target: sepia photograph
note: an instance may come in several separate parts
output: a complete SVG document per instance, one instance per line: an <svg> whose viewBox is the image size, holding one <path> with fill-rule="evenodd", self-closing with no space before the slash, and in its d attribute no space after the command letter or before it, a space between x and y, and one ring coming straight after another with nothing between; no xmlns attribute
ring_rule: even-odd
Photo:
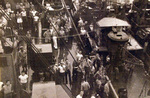
<svg viewBox="0 0 150 98"><path fill-rule="evenodd" d="M150 0L0 0L0 98L150 98L150 23Z"/></svg>

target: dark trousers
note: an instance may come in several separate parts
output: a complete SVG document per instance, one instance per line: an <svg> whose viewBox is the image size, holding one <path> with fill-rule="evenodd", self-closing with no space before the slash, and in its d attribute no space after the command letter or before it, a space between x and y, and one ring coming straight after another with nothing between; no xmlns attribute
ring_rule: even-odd
<svg viewBox="0 0 150 98"><path fill-rule="evenodd" d="M98 95L102 98L108 98L106 97L105 96L104 87L100 87L102 88L97 88L96 91Z"/></svg>
<svg viewBox="0 0 150 98"><path fill-rule="evenodd" d="M0 98L3 98L4 96L4 94L1 90L0 92Z"/></svg>
<svg viewBox="0 0 150 98"><path fill-rule="evenodd" d="M74 68L73 71L73 82L76 82L77 80L77 69Z"/></svg>
<svg viewBox="0 0 150 98"><path fill-rule="evenodd" d="M12 96L13 98L12 93L7 93L9 94L4 94L4 98L12 98Z"/></svg>
<svg viewBox="0 0 150 98"><path fill-rule="evenodd" d="M78 72L77 75L77 84L79 87L77 88L81 89L81 84L83 77L83 73L82 72Z"/></svg>
<svg viewBox="0 0 150 98"><path fill-rule="evenodd" d="M21 29L23 28L23 24L22 23L18 23L18 28Z"/></svg>
<svg viewBox="0 0 150 98"><path fill-rule="evenodd" d="M65 73L61 73L59 74L60 78L60 83L63 84L65 79L64 80L65 76Z"/></svg>
<svg viewBox="0 0 150 98"><path fill-rule="evenodd" d="M90 69L89 67L85 67L85 79L88 80L89 79L89 75Z"/></svg>
<svg viewBox="0 0 150 98"><path fill-rule="evenodd" d="M89 94L89 90L85 90L83 96L83 98L90 98Z"/></svg>
<svg viewBox="0 0 150 98"><path fill-rule="evenodd" d="M95 88L95 84L94 80L95 82L94 75L95 74L90 74L90 76L89 80L91 89L94 89Z"/></svg>
<svg viewBox="0 0 150 98"><path fill-rule="evenodd" d="M69 84L71 84L71 75L70 70L68 70L65 72L66 84L68 84L68 77L69 79Z"/></svg>
<svg viewBox="0 0 150 98"><path fill-rule="evenodd" d="M23 18L23 29L27 30L28 29L28 25L26 24L28 24L28 20L26 16L24 17Z"/></svg>
<svg viewBox="0 0 150 98"><path fill-rule="evenodd" d="M27 83L22 83L21 86L22 89L26 90L27 86Z"/></svg>
<svg viewBox="0 0 150 98"><path fill-rule="evenodd" d="M56 84L60 84L60 78L59 71L56 71L54 78L55 76L55 80Z"/></svg>

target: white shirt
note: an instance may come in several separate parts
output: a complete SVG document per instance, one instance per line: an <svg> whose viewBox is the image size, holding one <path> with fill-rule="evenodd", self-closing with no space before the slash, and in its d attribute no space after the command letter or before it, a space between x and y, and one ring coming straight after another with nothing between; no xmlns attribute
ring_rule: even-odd
<svg viewBox="0 0 150 98"><path fill-rule="evenodd" d="M64 36L65 35L65 31L64 30L60 30L59 32L61 36Z"/></svg>
<svg viewBox="0 0 150 98"><path fill-rule="evenodd" d="M80 59L84 56L83 55L79 53L78 52L76 56L78 60L82 60Z"/></svg>
<svg viewBox="0 0 150 98"><path fill-rule="evenodd" d="M82 98L82 96L80 94L75 97L77 98Z"/></svg>
<svg viewBox="0 0 150 98"><path fill-rule="evenodd" d="M83 29L84 30L80 30L82 35L84 35L88 32L87 31Z"/></svg>
<svg viewBox="0 0 150 98"><path fill-rule="evenodd" d="M80 26L83 26L84 24L82 19L81 18L78 22L79 27Z"/></svg>
<svg viewBox="0 0 150 98"><path fill-rule="evenodd" d="M16 9L19 9L20 7L20 5L18 4L16 4Z"/></svg>
<svg viewBox="0 0 150 98"><path fill-rule="evenodd" d="M6 3L6 8L11 8L11 4L10 3Z"/></svg>
<svg viewBox="0 0 150 98"><path fill-rule="evenodd" d="M78 0L72 0L75 1L76 4L80 4L80 1Z"/></svg>
<svg viewBox="0 0 150 98"><path fill-rule="evenodd" d="M25 8L30 8L30 4L27 2L23 3L25 4Z"/></svg>
<svg viewBox="0 0 150 98"><path fill-rule="evenodd" d="M63 65L64 66L60 66L58 67L60 71L60 73L64 73L65 71L65 66Z"/></svg>
<svg viewBox="0 0 150 98"><path fill-rule="evenodd" d="M0 27L6 26L7 25L7 21L3 16L0 20Z"/></svg>
<svg viewBox="0 0 150 98"><path fill-rule="evenodd" d="M26 11L22 11L21 14L23 17L27 16Z"/></svg>
<svg viewBox="0 0 150 98"><path fill-rule="evenodd" d="M81 90L85 91L90 89L90 86L88 82L85 81L81 83Z"/></svg>
<svg viewBox="0 0 150 98"><path fill-rule="evenodd" d="M19 76L20 82L23 83L27 83L28 75L25 74L24 76L22 75Z"/></svg>
<svg viewBox="0 0 150 98"><path fill-rule="evenodd" d="M33 17L34 16L35 16L37 12L38 11L33 10L35 11L31 11Z"/></svg>
<svg viewBox="0 0 150 98"><path fill-rule="evenodd" d="M0 82L0 92L2 89L3 82Z"/></svg>
<svg viewBox="0 0 150 98"><path fill-rule="evenodd" d="M22 23L23 21L21 17L18 17L17 19L17 23Z"/></svg>
<svg viewBox="0 0 150 98"><path fill-rule="evenodd" d="M1 39L0 41L0 53L3 53L5 51L3 49ZM1 90L1 81L0 83L0 92Z"/></svg>
<svg viewBox="0 0 150 98"><path fill-rule="evenodd" d="M55 10L49 5L51 4L46 4L46 9L51 10Z"/></svg>
<svg viewBox="0 0 150 98"><path fill-rule="evenodd" d="M4 94L8 94L12 92L12 84L8 84L10 85L5 85L3 86L4 92Z"/></svg>
<svg viewBox="0 0 150 98"><path fill-rule="evenodd" d="M54 34L53 38L54 48L57 49L58 48L57 43L57 38Z"/></svg>
<svg viewBox="0 0 150 98"><path fill-rule="evenodd" d="M38 16L34 16L34 20L36 23L39 19L39 17Z"/></svg>
<svg viewBox="0 0 150 98"><path fill-rule="evenodd" d="M95 96L91 96L91 98L97 98Z"/></svg>
<svg viewBox="0 0 150 98"><path fill-rule="evenodd" d="M7 8L6 11L9 15L12 11L11 8Z"/></svg>

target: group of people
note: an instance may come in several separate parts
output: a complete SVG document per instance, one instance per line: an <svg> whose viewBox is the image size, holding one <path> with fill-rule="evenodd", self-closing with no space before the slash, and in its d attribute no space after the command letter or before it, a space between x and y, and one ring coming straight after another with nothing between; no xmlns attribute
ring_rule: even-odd
<svg viewBox="0 0 150 98"><path fill-rule="evenodd" d="M38 29L36 24L37 24L39 18L39 14L35 9L34 5L33 5L31 1L30 3L26 0L23 1L25 2L18 3L17 2L15 6L13 6L7 1L5 5L1 6L1 10L0 19L1 20L0 25L1 23L0 29L4 30L3 31L3 33L1 37L3 37L5 39L10 39L10 42L14 43L11 45L12 44L8 45L12 48L14 48L13 45L17 39L19 43L20 41L20 39L18 35L24 35L24 36L26 35L27 37L31 37L31 35L35 35L38 33L36 33ZM7 40L2 40L3 43L4 41L4 47L6 42L7 44L8 42Z"/></svg>
<svg viewBox="0 0 150 98"><path fill-rule="evenodd" d="M69 83L71 87L76 89L77 93L81 92L80 93L77 97L78 98L93 98L97 97L106 98L109 96L109 90L107 74L101 58L98 53L93 56L95 57L83 56L81 52L80 52L76 54L77 59L72 64L66 59L61 60L60 63L56 63L53 67L54 72L56 73L51 78L56 81L57 84L63 84L63 83L67 84ZM44 37L44 42L47 43L51 43L51 40L54 45L54 49L58 49L59 46L60 47L60 51L62 55L59 56L62 57L64 56L65 49L65 45L69 40L68 41L69 36L72 32L72 25L71 18L68 18L67 14L64 12L59 12L53 15L48 11L53 11L54 9L47 3L45 8L48 10L44 19L48 22L48 27L45 32L42 32L42 37ZM30 1L30 3L26 0L25 1L21 3L17 3L16 6L15 10L13 11L9 2L6 3L6 7L5 11L6 11L8 16L9 14L13 20L14 19L17 22L19 30L23 30L27 31L27 37L31 38L32 36L36 37L39 29L38 27L39 25L40 18L43 17L41 12L36 10L36 7ZM87 43L90 43L88 38L90 37L91 39L95 40L96 43L92 42L93 47L91 48L95 48L100 45L99 35L95 32L93 28L94 24L91 23L86 21L87 20L82 17L78 17L79 19L77 22L77 28L80 33L80 36L86 47L91 46ZM26 51L24 51L22 47L19 51L19 62L22 66L23 70L22 74L19 76L20 82L22 85L23 89L26 89L28 76L24 74L27 72L26 55ZM44 78L44 73L46 77L47 76L49 75L45 72L45 73L41 72L39 76L40 76L40 81L43 81L47 79L49 80L49 77ZM59 45L60 46L56 45L58 40ZM27 25L28 21L31 24ZM79 0L77 2L77 0L74 2L78 3ZM16 35L18 34L14 32ZM92 8L87 8L90 9Z"/></svg>
<svg viewBox="0 0 150 98"><path fill-rule="evenodd" d="M13 88L14 88L12 84L13 84L12 81L8 80L6 80L6 83L0 82L0 98L14 98L15 97L15 93ZM28 79L28 75L26 74L24 73L26 72L22 72L20 76L19 74L18 80L19 78L21 88L22 90L26 90L27 88Z"/></svg>
<svg viewBox="0 0 150 98"><path fill-rule="evenodd" d="M80 51L77 55L77 61L73 63L73 77L72 75L73 80L74 81L72 81L74 85L77 85L75 86L74 86L76 90L79 94L80 91L80 93L77 98L91 98L92 95L93 97L93 98L97 96L99 96L101 98L107 98L109 94L109 90L108 81L106 70L104 66L103 67L103 62L101 58L98 53L93 57L88 57L90 56L84 57L81 53Z"/></svg>
<svg viewBox="0 0 150 98"><path fill-rule="evenodd" d="M56 63L53 67L54 73L52 77L54 81L55 79L56 84L70 84L70 86L72 90L73 91L75 90L75 92L71 92L77 96L76 98L96 98L98 97L103 98L107 98L109 95L109 87L108 83L109 79L108 79L106 70L104 66L103 67L103 62L101 56L97 53L93 56L91 57L87 56L83 56L81 52L82 51L79 51L76 56L77 60L74 61L72 65L68 59L64 59L60 60L60 63ZM78 93L79 95L76 94Z"/></svg>
<svg viewBox="0 0 150 98"><path fill-rule="evenodd" d="M65 14L67 13L61 12L57 12L57 14L51 15L49 13L46 15L46 19L47 19L49 24L48 28L43 34L44 40L45 38L45 43L48 43L53 42L54 46L54 49L57 49L59 45L60 46L64 47L63 46L64 42L68 42L68 37L70 34L71 33L72 25L70 18L67 18L69 17Z"/></svg>
<svg viewBox="0 0 150 98"><path fill-rule="evenodd" d="M62 59L59 64L55 64L53 68L55 72L55 77L54 77L57 84L70 84L70 87L72 85L72 81L71 74L72 70L71 72L72 68L71 63L67 60L69 59L64 60Z"/></svg>
<svg viewBox="0 0 150 98"><path fill-rule="evenodd" d="M78 27L80 34L80 36L85 46L85 47L89 48L90 45L92 49L96 48L100 46L100 37L99 39L100 36L98 32L96 31L96 27L94 23L89 24L91 23L89 22L88 22L84 19L81 17L80 16L78 23Z"/></svg>
<svg viewBox="0 0 150 98"><path fill-rule="evenodd" d="M7 23L6 27L10 27L14 30L9 35L15 34L16 35L25 35L31 39L33 43L39 42L46 43L52 43L54 48L54 49L58 49L59 42L63 47L65 45L62 45L63 41L68 42L68 36L70 35L72 28L72 24L70 19L64 11L64 9L59 10L61 11L56 12L53 10L54 12L51 13L51 10L47 9L47 6L50 4L47 2L45 2L45 5L43 5L46 9L47 12L45 12L41 11L40 7L38 7L31 2L29 2L26 0L23 1L25 2L17 3L16 4L14 9L11 4L8 2L7 1L5 7L3 7L3 12L6 14L1 16L7 21ZM5 30L3 25L2 29L4 32L3 36L4 35L6 35L7 37L6 32L7 28L5 28ZM3 17L7 16L10 20L7 20ZM46 32L45 29L42 28L46 28ZM16 24L17 22L17 26Z"/></svg>
<svg viewBox="0 0 150 98"><path fill-rule="evenodd" d="M5 16L6 14L8 18L9 17L12 19L8 21L8 26L12 25L11 23L15 24L14 23L14 22L17 23L17 29L23 29L32 28L28 26L30 25L31 24L31 25L36 23L36 21L37 23L39 18L39 14L35 9L35 7L32 3L31 1L30 3L26 0L23 1L25 2L17 3L15 6L15 8L12 8L12 5L8 2L6 2L6 6L4 7L3 8L4 12L5 10ZM27 23L29 23L30 21L30 24L27 25ZM13 26L15 26L14 24Z"/></svg>
<svg viewBox="0 0 150 98"><path fill-rule="evenodd" d="M22 71L27 72L27 50L22 46L20 46L18 50L18 63L19 67L22 67Z"/></svg>

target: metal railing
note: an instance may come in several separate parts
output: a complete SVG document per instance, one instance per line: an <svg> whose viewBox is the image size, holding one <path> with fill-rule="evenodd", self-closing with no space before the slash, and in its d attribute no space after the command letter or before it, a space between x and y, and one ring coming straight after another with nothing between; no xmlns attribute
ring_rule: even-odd
<svg viewBox="0 0 150 98"><path fill-rule="evenodd" d="M64 90L68 95L70 98L75 98L75 95L74 97L71 91L66 84L61 84L61 85Z"/></svg>
<svg viewBox="0 0 150 98"><path fill-rule="evenodd" d="M119 98L111 82L108 77L107 75L107 77L108 83L114 97L112 98ZM66 92L71 93L71 90L66 86L68 85L64 84L62 85L61 85ZM63 41L64 44L67 50L71 55L75 62L76 62L76 61L69 49L67 47L65 42ZM50 22L50 23L54 29L57 33L57 36L59 32L57 30L54 25ZM66 5L64 0L62 0L64 7L65 5L65 7L67 11ZM69 14L68 10L67 13ZM73 98L75 97L73 96L72 96ZM75 28L76 28L76 27L75 26ZM79 68L80 70L80 67ZM67 89L67 90L66 91L66 89ZM69 94L68 93L68 95L69 95Z"/></svg>
<svg viewBox="0 0 150 98"><path fill-rule="evenodd" d="M30 48L32 48L35 51L37 56L40 58L41 61L44 65L47 68L50 67L50 65L48 61L40 52L39 49L36 48L36 46L30 40L27 36L24 36L22 33L23 36L20 36L20 38L27 43L28 46L30 46ZM13 25L11 24L12 29L15 26L17 27L17 24L16 21L13 20L3 9L1 6L0 9L2 11L0 13L3 15L7 21L10 21L11 20L12 21ZM13 34L15 36L19 37L18 35ZM51 70L51 71L53 71ZM52 73L53 73L53 72Z"/></svg>
<svg viewBox="0 0 150 98"><path fill-rule="evenodd" d="M113 95L112 98L119 98L118 94L117 93L110 80L108 76L106 76L106 78L108 82L110 90L111 91L113 91L111 92L113 93L109 92Z"/></svg>
<svg viewBox="0 0 150 98"><path fill-rule="evenodd" d="M147 84L148 86L147 81L145 81L142 88L140 93L138 97L138 98L142 98L146 97L147 89Z"/></svg>

